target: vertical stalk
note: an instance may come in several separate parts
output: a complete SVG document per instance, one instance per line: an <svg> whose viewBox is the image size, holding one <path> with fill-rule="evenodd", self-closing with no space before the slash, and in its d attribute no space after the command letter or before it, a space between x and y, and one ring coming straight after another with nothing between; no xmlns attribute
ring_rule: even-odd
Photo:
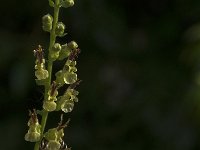
<svg viewBox="0 0 200 150"><path fill-rule="evenodd" d="M45 86L44 102L46 99L47 101L48 95L48 91L50 87L51 83L51 77L52 71L53 61L50 56L51 50L53 46L54 45L56 40L56 36L55 31L58 20L59 15L59 11L60 5L59 7L60 1L61 0L55 0L54 12L53 25L52 29L50 33L50 40L48 52L48 63L47 61L48 65L47 70L48 70L49 76L47 80L47 82ZM41 124L41 134L43 138L43 135L46 124L48 116L48 111L47 111L43 109ZM35 150L39 150L39 148L41 140L37 142L36 143L34 149Z"/></svg>

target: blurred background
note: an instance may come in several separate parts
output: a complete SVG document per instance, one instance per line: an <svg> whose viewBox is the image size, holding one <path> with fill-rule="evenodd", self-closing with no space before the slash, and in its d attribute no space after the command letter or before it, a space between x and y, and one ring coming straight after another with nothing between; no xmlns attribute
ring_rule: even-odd
<svg viewBox="0 0 200 150"><path fill-rule="evenodd" d="M65 142L75 150L174 150L200 150L200 144L200 0L96 0L76 0L76 5L70 9L61 9L60 20L65 23L68 35L58 41L63 44L72 40L77 41L82 51L78 61L78 75L83 81L78 88L80 95L73 112L65 115L65 120L71 118L70 126L65 130ZM10 1L1 1L0 8L0 100L0 150L33 150L33 144L24 141L24 136L27 131L28 109L34 108L41 109L43 87L36 86L34 79L34 63L33 50L40 44L47 50L49 39L49 35L41 30L41 16L52 12L47 0L12 0ZM56 127L59 120L59 114L49 114L48 128ZM54 72L62 68L62 62L54 64Z"/></svg>

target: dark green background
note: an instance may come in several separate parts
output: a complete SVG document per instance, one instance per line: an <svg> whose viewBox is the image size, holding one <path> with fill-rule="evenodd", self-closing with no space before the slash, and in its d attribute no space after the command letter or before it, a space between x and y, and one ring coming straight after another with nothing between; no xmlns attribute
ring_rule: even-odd
<svg viewBox="0 0 200 150"><path fill-rule="evenodd" d="M62 9L60 18L66 25L67 37L58 40L63 44L72 40L77 41L82 51L78 61L78 75L83 81L78 89L80 93L79 97L80 101L76 105L72 113L65 115L65 119L71 118L70 126L65 130L65 142L75 150L200 150L200 140L200 0L76 0L76 5L69 9ZM40 43L46 50L48 46L49 35L41 30L41 17L47 13L53 13L46 0L10 0L0 2L0 126L0 150L33 150L33 144L24 141L24 136L27 131L28 110L34 107L40 108L42 97L42 88L35 85L33 49ZM59 114L49 114L48 128L56 127L59 120ZM54 68L55 72L62 67L61 63L55 63Z"/></svg>

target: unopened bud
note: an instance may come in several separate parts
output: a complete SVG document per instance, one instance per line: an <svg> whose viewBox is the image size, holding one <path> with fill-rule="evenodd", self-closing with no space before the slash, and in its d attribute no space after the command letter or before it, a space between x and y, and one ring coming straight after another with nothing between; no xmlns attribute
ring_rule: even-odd
<svg viewBox="0 0 200 150"><path fill-rule="evenodd" d="M47 70L43 69L39 69L35 71L35 76L36 76L38 80L40 80L48 78L49 75Z"/></svg>
<svg viewBox="0 0 200 150"><path fill-rule="evenodd" d="M63 36L64 34L65 26L62 22L58 22L57 26L56 27L55 32L57 36Z"/></svg>
<svg viewBox="0 0 200 150"><path fill-rule="evenodd" d="M61 46L59 43L55 43L53 47L52 46L52 51L53 51L57 52L61 50L62 47Z"/></svg>
<svg viewBox="0 0 200 150"><path fill-rule="evenodd" d="M78 44L74 41L72 41L68 43L68 47L72 49L77 49L78 48Z"/></svg>
<svg viewBox="0 0 200 150"><path fill-rule="evenodd" d="M64 80L66 84L72 84L76 82L77 80L77 74L73 72L66 72L64 75Z"/></svg>
<svg viewBox="0 0 200 150"><path fill-rule="evenodd" d="M55 110L56 108L56 103L53 101L44 101L43 106L43 107L45 110L50 112Z"/></svg>
<svg viewBox="0 0 200 150"><path fill-rule="evenodd" d="M48 14L42 17L42 27L44 31L49 32L51 31L52 27L53 17L49 14Z"/></svg>
<svg viewBox="0 0 200 150"><path fill-rule="evenodd" d="M71 7L74 5L74 0L65 0L61 2L62 7L66 8Z"/></svg>

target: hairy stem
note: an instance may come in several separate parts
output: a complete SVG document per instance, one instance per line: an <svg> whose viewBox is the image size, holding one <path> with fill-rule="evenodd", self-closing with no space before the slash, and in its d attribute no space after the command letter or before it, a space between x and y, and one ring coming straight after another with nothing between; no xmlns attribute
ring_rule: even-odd
<svg viewBox="0 0 200 150"><path fill-rule="evenodd" d="M51 76L52 72L53 60L51 59L50 54L52 48L55 43L56 39L55 31L58 20L59 14L59 4L60 0L55 0L54 12L54 16L53 25L52 29L50 33L50 40L48 52L48 65L47 69L49 73L49 78L48 76L47 82L45 86L45 89L44 100L47 100L48 96L48 91L50 87L51 83ZM41 125L41 133L43 138L43 135L45 128L48 116L48 111L47 111L43 109ZM35 150L39 150L40 143L42 139L40 141L36 142L34 149Z"/></svg>

